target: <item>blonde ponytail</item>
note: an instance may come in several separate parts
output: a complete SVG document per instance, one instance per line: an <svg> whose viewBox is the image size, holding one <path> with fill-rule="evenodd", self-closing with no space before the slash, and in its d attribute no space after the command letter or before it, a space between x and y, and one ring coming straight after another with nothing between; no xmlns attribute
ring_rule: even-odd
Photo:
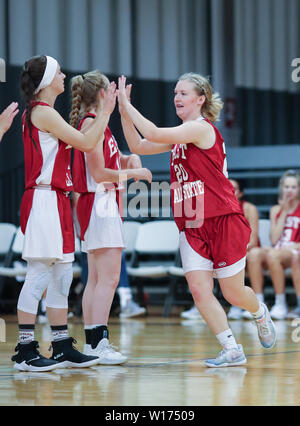
<svg viewBox="0 0 300 426"><path fill-rule="evenodd" d="M72 78L71 83L72 102L72 106L71 111L69 116L70 124L70 125L76 129L79 118L81 110L82 96L82 89L84 78L80 75L79 75Z"/></svg>
<svg viewBox="0 0 300 426"><path fill-rule="evenodd" d="M73 127L77 126L80 116L86 112L92 107L97 107L99 100L99 93L100 89L106 90L110 84L108 78L98 70L94 70L83 75L84 76L79 75L72 78L71 83L72 102L72 106L69 118L70 118L70 123Z"/></svg>
<svg viewBox="0 0 300 426"><path fill-rule="evenodd" d="M210 84L208 79L198 74L194 73L186 73L181 76L178 80L187 80L194 84L195 89L199 96L204 95L206 99L202 106L201 113L204 117L209 119L209 120L214 122L219 121L220 113L222 109L224 104L217 92L213 93L213 90Z"/></svg>

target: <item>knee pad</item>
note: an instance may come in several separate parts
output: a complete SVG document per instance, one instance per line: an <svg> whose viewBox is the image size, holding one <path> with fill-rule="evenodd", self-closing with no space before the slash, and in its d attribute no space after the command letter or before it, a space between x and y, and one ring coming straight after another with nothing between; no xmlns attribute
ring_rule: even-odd
<svg viewBox="0 0 300 426"><path fill-rule="evenodd" d="M28 267L26 277L21 291L19 297L18 302L17 309L28 313L35 314L37 313L39 301L40 301L44 292L47 288L52 279L52 274L51 267L47 264L42 262L30 261L28 263Z"/></svg>
<svg viewBox="0 0 300 426"><path fill-rule="evenodd" d="M73 274L72 263L58 263L53 266L53 273L52 280L48 287L46 299L46 306L53 308L68 308L68 298L70 287L72 283L73 278Z"/></svg>

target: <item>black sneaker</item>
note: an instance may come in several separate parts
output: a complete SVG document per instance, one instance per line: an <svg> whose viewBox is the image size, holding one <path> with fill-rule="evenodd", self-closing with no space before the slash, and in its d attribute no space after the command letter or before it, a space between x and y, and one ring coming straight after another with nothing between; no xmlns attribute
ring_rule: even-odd
<svg viewBox="0 0 300 426"><path fill-rule="evenodd" d="M15 349L18 353L11 358L12 361L15 361L14 368L20 371L41 372L50 371L58 367L58 363L54 360L46 358L39 353L38 349L39 345L37 341L33 341L27 344L18 344Z"/></svg>
<svg viewBox="0 0 300 426"><path fill-rule="evenodd" d="M78 351L73 345L77 343L75 339L71 337L57 341L52 342L53 353L50 359L55 361L59 363L59 368L84 367L89 367L97 364L99 359L97 356L91 356L85 355Z"/></svg>

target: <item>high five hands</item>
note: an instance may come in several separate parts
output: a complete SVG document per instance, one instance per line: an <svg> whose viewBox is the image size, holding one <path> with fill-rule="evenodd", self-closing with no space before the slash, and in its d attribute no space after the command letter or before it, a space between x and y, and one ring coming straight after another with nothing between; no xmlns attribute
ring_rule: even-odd
<svg viewBox="0 0 300 426"><path fill-rule="evenodd" d="M10 128L14 118L18 113L19 111L17 102L12 102L0 115L0 142L5 132Z"/></svg>

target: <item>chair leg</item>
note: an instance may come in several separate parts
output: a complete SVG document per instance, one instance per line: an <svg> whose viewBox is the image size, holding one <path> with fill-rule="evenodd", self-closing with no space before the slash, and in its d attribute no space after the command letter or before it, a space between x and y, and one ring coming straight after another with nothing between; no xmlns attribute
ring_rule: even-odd
<svg viewBox="0 0 300 426"><path fill-rule="evenodd" d="M175 300L176 290L177 282L177 278L175 277L171 277L170 280L169 286L169 290L165 300L163 312L163 316L167 318L170 314L172 309L172 306Z"/></svg>

